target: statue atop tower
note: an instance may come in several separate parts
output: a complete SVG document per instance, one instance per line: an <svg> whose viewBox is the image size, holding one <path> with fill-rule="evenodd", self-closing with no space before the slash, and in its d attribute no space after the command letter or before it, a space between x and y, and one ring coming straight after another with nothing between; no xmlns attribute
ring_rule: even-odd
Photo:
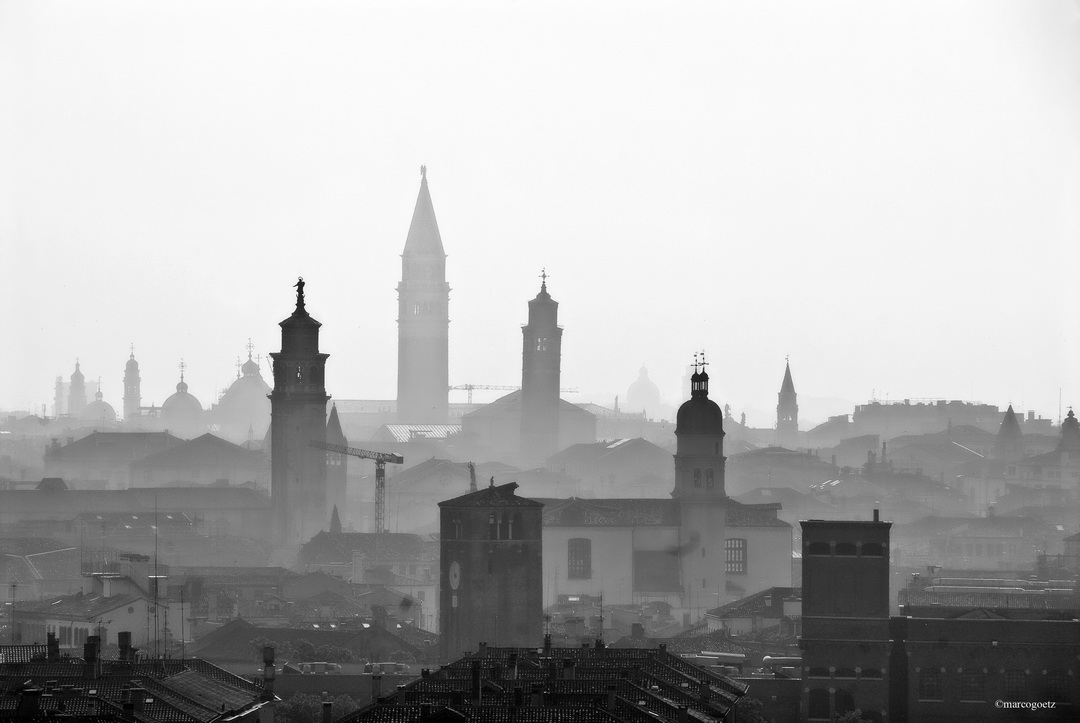
<svg viewBox="0 0 1080 723"><path fill-rule="evenodd" d="M326 453L310 445L311 441L324 442L326 435L326 404L329 398L325 390L325 362L329 355L319 352L319 323L305 310L304 283L301 277L297 283L296 307L291 315L279 324L282 330L281 352L272 353L274 385L271 394L271 492L273 512L273 537L280 547L295 548L326 527L329 521L327 508Z"/></svg>
<svg viewBox="0 0 1080 723"><path fill-rule="evenodd" d="M448 330L449 326L448 307L450 287L446 281L445 254L428 187L425 166L421 166L421 184L402 257L402 278L398 286L399 300L399 326L397 416L399 423L428 423L445 424L448 420Z"/></svg>

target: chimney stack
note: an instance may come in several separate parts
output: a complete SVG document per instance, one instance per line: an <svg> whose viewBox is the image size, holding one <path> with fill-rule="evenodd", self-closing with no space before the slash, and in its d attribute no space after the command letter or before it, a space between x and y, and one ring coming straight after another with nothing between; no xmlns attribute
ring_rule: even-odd
<svg viewBox="0 0 1080 723"><path fill-rule="evenodd" d="M544 635L544 643L543 647L545 656L550 655L551 647L551 636L549 632Z"/></svg>
<svg viewBox="0 0 1080 723"><path fill-rule="evenodd" d="M52 633L47 633L47 657L50 662L56 662L60 660L59 643L56 635Z"/></svg>
<svg viewBox="0 0 1080 723"><path fill-rule="evenodd" d="M544 706L544 701L543 686L540 684L533 684L531 689L530 700L530 706L536 708L540 708Z"/></svg>
<svg viewBox="0 0 1080 723"><path fill-rule="evenodd" d="M120 662L132 662L131 649L131 631L122 631L118 633L118 638L119 658Z"/></svg>
<svg viewBox="0 0 1080 723"><path fill-rule="evenodd" d="M875 522L879 522L879 510L875 508L873 511L873 521Z"/></svg>
<svg viewBox="0 0 1080 723"><path fill-rule="evenodd" d="M25 718L36 717L40 712L40 700L42 693L41 688L30 688L24 689L20 695L17 706L17 718Z"/></svg>
<svg viewBox="0 0 1080 723"><path fill-rule="evenodd" d="M565 680L573 680L575 676L575 665L573 659L567 658L563 660L563 671L562 678Z"/></svg>
<svg viewBox="0 0 1080 723"><path fill-rule="evenodd" d="M479 659L472 661L470 695L470 702L474 705L479 705L481 701L481 672Z"/></svg>
<svg viewBox="0 0 1080 723"><path fill-rule="evenodd" d="M479 652L478 654L480 658L487 658L487 642L479 642Z"/></svg>
<svg viewBox="0 0 1080 723"><path fill-rule="evenodd" d="M382 695L382 674L373 674L371 677L371 699L376 702Z"/></svg>
<svg viewBox="0 0 1080 723"><path fill-rule="evenodd" d="M322 717L321 719L322 723L332 723L333 715L332 711L333 707L332 701L328 699L323 699L322 706ZM327 698L327 693L324 692L324 698Z"/></svg>

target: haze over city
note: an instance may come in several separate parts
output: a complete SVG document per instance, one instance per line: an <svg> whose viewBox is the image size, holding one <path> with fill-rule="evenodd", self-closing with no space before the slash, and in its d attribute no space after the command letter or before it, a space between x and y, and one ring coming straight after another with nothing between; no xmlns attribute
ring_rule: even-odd
<svg viewBox="0 0 1080 723"><path fill-rule="evenodd" d="M1059 391L1066 407L1079 396L1075 279L1080 260L1080 15L1076 3L718 4L534 4L168 3L5 3L0 7L0 138L0 237L10 273L5 328L13 351L0 360L0 407L37 410L51 404L54 377L70 375L76 359L114 405L120 401L122 367L132 343L143 371L143 401L161 403L174 390L182 357L191 391L208 404L232 381L249 337L262 356L276 348L277 323L292 307L287 287L303 274L313 315L324 324L328 392L335 398L393 398L396 375L396 284L421 164L426 164L450 282L450 384L518 384L520 328L545 267L564 329L562 383L581 392L568 399L612 404L646 365L669 405L681 402L683 376L695 350L707 351L716 399L766 426L788 354L809 423L873 397L974 399L1058 418Z"/></svg>

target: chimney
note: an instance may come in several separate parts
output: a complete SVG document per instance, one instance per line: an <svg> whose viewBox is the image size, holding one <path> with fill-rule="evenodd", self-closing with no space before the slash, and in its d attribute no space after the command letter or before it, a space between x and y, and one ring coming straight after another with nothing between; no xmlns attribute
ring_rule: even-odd
<svg viewBox="0 0 1080 723"><path fill-rule="evenodd" d="M124 702L122 705L122 719L126 721L134 721L135 717L134 704L130 702Z"/></svg>
<svg viewBox="0 0 1080 723"><path fill-rule="evenodd" d="M509 654L508 665L508 675L511 680L516 680L518 676L518 655L515 651Z"/></svg>
<svg viewBox="0 0 1080 723"><path fill-rule="evenodd" d="M135 713L142 713L145 705L146 695L146 690L138 687L133 687L130 691L130 698L132 705L133 703Z"/></svg>
<svg viewBox="0 0 1080 723"><path fill-rule="evenodd" d="M275 649L271 646L263 646L263 653L264 672L263 685L263 692L261 698L264 701L273 701L275 697L274 692L275 679L276 675L275 660Z"/></svg>
<svg viewBox="0 0 1080 723"><path fill-rule="evenodd" d="M533 684L531 689L530 700L530 706L536 708L540 708L544 706L544 699L543 688L541 684Z"/></svg>
<svg viewBox="0 0 1080 723"><path fill-rule="evenodd" d="M606 705L605 707L608 712L613 714L615 710L616 700L616 686L613 684L608 684L606 690Z"/></svg>
<svg viewBox="0 0 1080 723"><path fill-rule="evenodd" d="M131 649L131 631L120 631L118 635L119 661L124 662L132 662Z"/></svg>
<svg viewBox="0 0 1080 723"><path fill-rule="evenodd" d="M605 649L605 645L602 638L596 638L594 649L597 651L601 651Z"/></svg>
<svg viewBox="0 0 1080 723"><path fill-rule="evenodd" d="M699 697L708 704L711 694L709 683L706 678L702 677L699 681Z"/></svg>
<svg viewBox="0 0 1080 723"><path fill-rule="evenodd" d="M689 723L690 719L688 707L684 705L680 705L678 708L678 718L677 716L678 723Z"/></svg>
<svg viewBox="0 0 1080 723"><path fill-rule="evenodd" d="M660 645L659 643L659 652L662 654L666 653L666 651L667 647L665 643L661 643Z"/></svg>
<svg viewBox="0 0 1080 723"><path fill-rule="evenodd" d="M562 678L566 680L573 680L575 676L575 664L573 659L567 658L563 660L563 669Z"/></svg>
<svg viewBox="0 0 1080 723"><path fill-rule="evenodd" d="M481 672L479 659L472 661L471 673L470 702L474 705L479 705L481 701Z"/></svg>
<svg viewBox="0 0 1080 723"><path fill-rule="evenodd" d="M550 655L551 647L551 636L549 632L544 635L544 643L543 647L545 656Z"/></svg>
<svg viewBox="0 0 1080 723"><path fill-rule="evenodd" d="M492 664L491 675L491 679L499 682L502 678L502 667L501 663L496 662Z"/></svg>
<svg viewBox="0 0 1080 723"><path fill-rule="evenodd" d="M420 722L426 721L430 718L431 714L431 703L422 703L420 707Z"/></svg>
<svg viewBox="0 0 1080 723"><path fill-rule="evenodd" d="M880 521L879 516L879 510L875 508L873 511L873 520L875 523Z"/></svg>
<svg viewBox="0 0 1080 723"><path fill-rule="evenodd" d="M481 658L487 658L487 642L479 642L479 649L478 656Z"/></svg>
<svg viewBox="0 0 1080 723"><path fill-rule="evenodd" d="M332 711L333 707L333 702L328 699L323 699L322 706L322 717L321 719L322 723L332 723L333 715ZM324 691L324 698L328 695Z"/></svg>
<svg viewBox="0 0 1080 723"><path fill-rule="evenodd" d="M98 658L100 636L88 636L83 648L84 670L84 677L93 679L97 677L100 671L100 662Z"/></svg>
<svg viewBox="0 0 1080 723"><path fill-rule="evenodd" d="M373 674L371 677L371 699L374 701L382 697L382 674Z"/></svg>
<svg viewBox="0 0 1080 723"><path fill-rule="evenodd" d="M60 660L59 643L54 633L47 633L47 657L50 662L56 662Z"/></svg>
<svg viewBox="0 0 1080 723"><path fill-rule="evenodd" d="M421 678L423 679L427 679L430 675L430 669L428 668L423 668L421 671Z"/></svg>
<svg viewBox="0 0 1080 723"><path fill-rule="evenodd" d="M40 700L42 693L41 688L32 688L24 689L20 695L17 706L17 718L23 718L36 717L40 712Z"/></svg>

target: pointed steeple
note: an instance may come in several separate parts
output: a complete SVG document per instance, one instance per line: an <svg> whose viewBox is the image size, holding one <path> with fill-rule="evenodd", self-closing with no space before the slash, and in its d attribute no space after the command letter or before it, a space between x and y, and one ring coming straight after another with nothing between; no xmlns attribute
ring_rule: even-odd
<svg viewBox="0 0 1080 723"><path fill-rule="evenodd" d="M1012 405L1010 404L1004 416L997 435L994 452L996 458L1005 461L1015 461L1024 458L1024 441L1022 431Z"/></svg>
<svg viewBox="0 0 1080 723"><path fill-rule="evenodd" d="M785 374L782 382L781 395L790 394L794 394L795 390L790 369L790 363L786 362Z"/></svg>
<svg viewBox="0 0 1080 723"><path fill-rule="evenodd" d="M426 177L426 166L421 166L421 183L412 218L403 254L428 254L445 256L441 238L435 215Z"/></svg>
<svg viewBox="0 0 1080 723"><path fill-rule="evenodd" d="M326 441L330 443L345 446L349 443L343 433L335 403L334 403L328 418L326 430Z"/></svg>

